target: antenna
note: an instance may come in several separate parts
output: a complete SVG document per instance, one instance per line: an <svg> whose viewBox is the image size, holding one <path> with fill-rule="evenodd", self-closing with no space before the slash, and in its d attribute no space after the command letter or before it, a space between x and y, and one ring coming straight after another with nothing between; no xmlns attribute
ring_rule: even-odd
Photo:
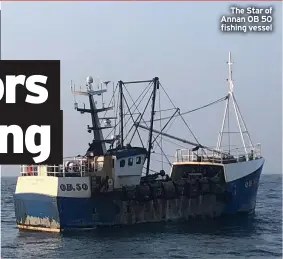
<svg viewBox="0 0 283 259"><path fill-rule="evenodd" d="M101 91L103 89L102 85L104 84L105 85L105 89L107 89L107 85L112 81L104 81L106 82L101 82ZM101 94L102 98L102 107L103 109L105 105L103 97L103 93Z"/></svg>
<svg viewBox="0 0 283 259"><path fill-rule="evenodd" d="M229 86L230 86L229 88L230 92L233 92L233 87L232 72L232 63L233 65L231 57L231 52L229 52L228 67L228 72L229 70L228 76Z"/></svg>
<svg viewBox="0 0 283 259"><path fill-rule="evenodd" d="M226 101L223 119L222 121L221 130L219 133L216 149L216 150L221 151L221 147L224 130L225 123L226 121L226 117L228 117L228 128L229 148L229 153L230 151L230 133L229 110L230 99L232 102L239 130L239 132L241 136L242 143L246 154L248 154L248 152L243 133L246 133L248 136L249 143L250 145L250 149L254 149L251 138L248 131L239 107L234 94L234 86L232 78L232 64L231 52L229 52L229 56L227 64L228 64L228 80L229 86L228 97Z"/></svg>
<svg viewBox="0 0 283 259"><path fill-rule="evenodd" d="M75 94L73 94L74 102L74 108L76 111L78 107L78 103L77 103ZM73 88L73 82L71 79L71 92L74 93L75 91L75 83Z"/></svg>

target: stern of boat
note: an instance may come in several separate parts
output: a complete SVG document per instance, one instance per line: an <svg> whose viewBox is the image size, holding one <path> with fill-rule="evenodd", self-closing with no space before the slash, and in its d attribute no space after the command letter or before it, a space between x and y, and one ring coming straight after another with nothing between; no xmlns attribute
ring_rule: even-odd
<svg viewBox="0 0 283 259"><path fill-rule="evenodd" d="M53 232L60 232L68 225L76 225L79 221L80 226L83 226L82 222L85 221L87 213L86 214L87 207L83 207L90 201L91 194L90 177L68 177L46 176L35 175L31 176L27 175L22 175L18 177L14 199L15 212L16 222L19 229L23 229ZM71 208L72 213L69 212ZM70 208L69 210L65 208Z"/></svg>

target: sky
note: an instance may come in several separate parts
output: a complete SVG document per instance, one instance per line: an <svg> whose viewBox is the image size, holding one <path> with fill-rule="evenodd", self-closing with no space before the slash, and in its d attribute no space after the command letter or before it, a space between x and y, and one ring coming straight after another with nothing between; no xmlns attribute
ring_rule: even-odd
<svg viewBox="0 0 283 259"><path fill-rule="evenodd" d="M84 153L92 137L86 130L86 125L91 123L89 118L81 115L73 109L73 97L70 91L70 81L83 85L87 76L113 81L150 79L157 76L171 98L182 111L190 110L213 101L226 95L228 90L227 80L228 70L227 66L228 52L232 52L234 88L236 98L254 143L261 143L262 153L266 160L263 173L281 173L282 165L282 106L282 3L272 3L274 10L274 31L270 33L220 33L220 19L222 15L228 15L231 3L216 2L85 2L2 2L1 41L2 59L61 59L61 108L64 112L64 156L76 155ZM216 144L224 110L224 102L213 107L185 117L186 121L202 144L212 146ZM2 176L19 175L19 166L2 166ZM176 123L170 133L188 139L192 137ZM266 7L267 3L260 3L258 7ZM166 150L173 155L175 150ZM245 2L244 8L250 4Z"/></svg>

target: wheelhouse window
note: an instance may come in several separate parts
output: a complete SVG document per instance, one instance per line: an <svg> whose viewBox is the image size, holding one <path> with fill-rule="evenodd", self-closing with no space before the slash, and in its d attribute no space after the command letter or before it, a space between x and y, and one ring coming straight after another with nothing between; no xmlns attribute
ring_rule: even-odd
<svg viewBox="0 0 283 259"><path fill-rule="evenodd" d="M120 162L120 167L124 167L125 165L125 160L123 158Z"/></svg>
<svg viewBox="0 0 283 259"><path fill-rule="evenodd" d="M133 158L128 158L128 166L133 166Z"/></svg>
<svg viewBox="0 0 283 259"><path fill-rule="evenodd" d="M141 157L139 155L136 159L136 164L141 164Z"/></svg>

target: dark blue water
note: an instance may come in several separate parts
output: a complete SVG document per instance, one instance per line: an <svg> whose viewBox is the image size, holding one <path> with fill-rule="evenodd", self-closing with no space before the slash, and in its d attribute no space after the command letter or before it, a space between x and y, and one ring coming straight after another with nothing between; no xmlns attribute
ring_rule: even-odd
<svg viewBox="0 0 283 259"><path fill-rule="evenodd" d="M98 231L60 234L33 232L19 232L15 225L13 201L13 194L16 182L16 178L2 178L2 233L2 254L1 258L51 258L62 259L78 258L82 259L105 258L212 258L216 259L241 258L282 258L282 175L263 175L259 186L257 208L255 216L226 220L180 224L153 224L138 227L110 229L102 229Z"/></svg>

